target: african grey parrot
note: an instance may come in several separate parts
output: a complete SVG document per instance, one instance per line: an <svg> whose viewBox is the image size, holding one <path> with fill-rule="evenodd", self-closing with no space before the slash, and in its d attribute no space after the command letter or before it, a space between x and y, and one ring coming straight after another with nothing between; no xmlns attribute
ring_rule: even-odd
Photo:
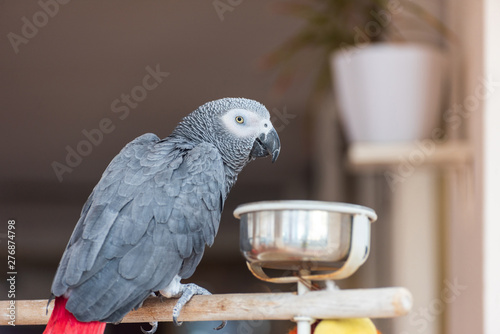
<svg viewBox="0 0 500 334"><path fill-rule="evenodd" d="M168 137L161 139L153 134L144 134L126 145L108 166L83 207L81 215L59 264L52 286L52 295L56 297L55 308L44 333L70 333L66 318L77 317L75 333L84 333L86 329L90 333L103 333L106 322L118 323L131 310L139 307L148 296L157 291L168 297L181 297L174 310L173 319L175 323L182 307L194 294L210 294L207 290L192 284L181 284L179 280L188 278L193 274L204 253L205 245L211 246L217 233L225 200L243 167L254 158L271 155L274 163L280 152L279 136L271 123L269 111L259 102L242 98L226 98L204 104L182 120Z"/></svg>

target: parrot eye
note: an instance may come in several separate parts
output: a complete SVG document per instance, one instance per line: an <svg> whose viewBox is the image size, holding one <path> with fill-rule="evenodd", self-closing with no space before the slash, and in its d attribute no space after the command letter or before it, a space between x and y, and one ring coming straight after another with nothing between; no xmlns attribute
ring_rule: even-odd
<svg viewBox="0 0 500 334"><path fill-rule="evenodd" d="M235 120L236 120L237 123L242 124L244 123L244 118L241 116L236 116Z"/></svg>

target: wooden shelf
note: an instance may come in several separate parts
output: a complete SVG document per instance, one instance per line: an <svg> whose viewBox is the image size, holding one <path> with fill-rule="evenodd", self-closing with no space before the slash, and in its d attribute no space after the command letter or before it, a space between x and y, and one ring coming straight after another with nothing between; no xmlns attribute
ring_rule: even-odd
<svg viewBox="0 0 500 334"><path fill-rule="evenodd" d="M412 166L414 168L422 166L430 166L443 167L467 164L472 160L472 152L469 144L464 141L452 141L444 143L436 143L431 140L425 140L406 143L355 143L350 145L347 154L347 163L350 168L357 170L379 170L395 168L406 165Z"/></svg>

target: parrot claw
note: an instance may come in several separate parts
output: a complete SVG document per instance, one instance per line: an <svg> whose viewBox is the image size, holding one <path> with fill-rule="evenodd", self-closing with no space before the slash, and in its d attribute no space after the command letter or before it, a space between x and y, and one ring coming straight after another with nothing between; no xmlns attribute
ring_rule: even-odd
<svg viewBox="0 0 500 334"><path fill-rule="evenodd" d="M224 328L226 326L227 322L228 321L223 320L219 326L213 329L216 330L220 330Z"/></svg>
<svg viewBox="0 0 500 334"><path fill-rule="evenodd" d="M152 327L151 329L147 331L142 328L142 325L140 328L142 332L142 333L147 334L154 334L156 331L158 327L158 323L156 320L155 322L151 322L149 323Z"/></svg>
<svg viewBox="0 0 500 334"><path fill-rule="evenodd" d="M209 291L193 283L183 284L181 288L181 296L174 307L173 312L173 321L176 326L182 325L182 321L180 322L177 320L184 305L195 295L212 295ZM224 328L227 322L224 321L217 327L213 329L218 330Z"/></svg>

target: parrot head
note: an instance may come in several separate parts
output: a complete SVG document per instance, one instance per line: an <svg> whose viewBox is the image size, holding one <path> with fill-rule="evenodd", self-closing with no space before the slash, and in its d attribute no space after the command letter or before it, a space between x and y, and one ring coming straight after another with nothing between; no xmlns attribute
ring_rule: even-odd
<svg viewBox="0 0 500 334"><path fill-rule="evenodd" d="M271 156L273 163L277 159L281 149L279 137L270 120L270 114L264 105L256 101L243 98L225 98L209 102L201 106L183 119L174 131L174 135L180 133L194 141L203 141L212 143L221 153L224 162L238 172L250 161L256 158Z"/></svg>

